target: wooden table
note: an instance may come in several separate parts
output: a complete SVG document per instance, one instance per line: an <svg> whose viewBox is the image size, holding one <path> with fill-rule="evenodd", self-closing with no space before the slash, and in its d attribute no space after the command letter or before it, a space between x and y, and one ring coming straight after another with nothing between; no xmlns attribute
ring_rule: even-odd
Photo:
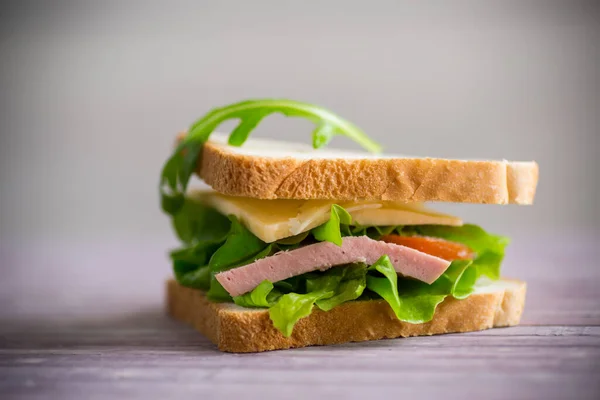
<svg viewBox="0 0 600 400"><path fill-rule="evenodd" d="M163 310L163 281L170 273L164 251L166 241L108 242L77 242L1 243L0 251L0 398L48 399L89 398L241 398L411 398L503 399L520 398L567 399L600 398L600 271L597 264L599 236L588 236L565 244L559 237L515 240L505 262L505 274L525 279L529 285L527 308L520 327L442 336L402 339L241 355L220 353L208 341L191 329L167 318Z"/></svg>

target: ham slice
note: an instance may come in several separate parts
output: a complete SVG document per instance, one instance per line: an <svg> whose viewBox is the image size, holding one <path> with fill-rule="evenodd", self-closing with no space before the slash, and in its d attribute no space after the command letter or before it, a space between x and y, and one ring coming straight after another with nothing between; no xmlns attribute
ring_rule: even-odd
<svg viewBox="0 0 600 400"><path fill-rule="evenodd" d="M219 282L231 296L237 296L252 290L264 280L275 282L316 270L326 270L334 266L357 262L363 262L369 265L374 264L382 255L388 255L396 271L403 276L411 277L430 284L443 274L449 266L451 262L405 246L374 240L366 236L358 237L345 237L341 247L327 241L305 246L291 251L278 252L272 256L257 260L253 263L216 274L216 278Z"/></svg>

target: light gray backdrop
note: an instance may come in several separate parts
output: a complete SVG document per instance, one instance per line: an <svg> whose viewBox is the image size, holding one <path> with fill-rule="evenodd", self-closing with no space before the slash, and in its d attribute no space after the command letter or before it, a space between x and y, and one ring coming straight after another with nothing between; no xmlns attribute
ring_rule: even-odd
<svg viewBox="0 0 600 400"><path fill-rule="evenodd" d="M212 107L251 97L286 97L322 104L357 123L391 152L422 156L538 160L542 172L535 207L441 206L494 230L506 234L591 231L599 228L598 206L599 48L598 12L591 2L495 2L410 4L396 1L324 1L68 2L22 2L7 3L0 12L0 142L1 209L0 238L20 241L34 239L121 240L170 240L168 221L159 211L157 190L158 174L172 144L174 134ZM256 135L309 142L310 124L276 117L261 126ZM353 149L353 144L336 138L332 144Z"/></svg>

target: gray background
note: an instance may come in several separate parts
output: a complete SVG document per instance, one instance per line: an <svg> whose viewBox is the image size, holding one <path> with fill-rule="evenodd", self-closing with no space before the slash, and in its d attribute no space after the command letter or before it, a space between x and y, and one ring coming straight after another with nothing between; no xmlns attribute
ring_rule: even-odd
<svg viewBox="0 0 600 400"><path fill-rule="evenodd" d="M251 97L288 97L324 105L358 124L391 152L422 156L538 160L542 172L535 207L454 205L441 206L500 233L515 235L598 231L600 215L596 205L598 191L599 63L599 12L592 2L438 2L418 5L400 2L220 1L171 2L29 2L3 3L0 28L0 173L1 177L0 236L5 242L38 240L119 241L157 241L167 247L172 241L168 220L159 212L157 186L160 169L171 148L174 134L212 107ZM275 117L262 124L255 135L309 142L310 123ZM354 148L346 139L334 139L336 146Z"/></svg>
<svg viewBox="0 0 600 400"><path fill-rule="evenodd" d="M493 398L598 398L599 281L598 142L600 123L600 8L590 1L439 1L435 2L365 1L165 1L0 1L0 398L117 398L188 397L201 393L206 398L322 396L396 397ZM173 275L165 251L176 243L166 217L159 212L158 174L171 149L174 134L213 107L249 97L290 97L323 105L354 121L394 153L441 157L537 160L542 170L539 191L534 207L457 205L438 205L513 239L503 267L504 274L528 282L527 303L521 327L473 333L241 356L220 354L199 333L165 317L164 279ZM310 123L280 117L267 120L256 135L309 142ZM357 148L344 139L334 139L335 146Z"/></svg>

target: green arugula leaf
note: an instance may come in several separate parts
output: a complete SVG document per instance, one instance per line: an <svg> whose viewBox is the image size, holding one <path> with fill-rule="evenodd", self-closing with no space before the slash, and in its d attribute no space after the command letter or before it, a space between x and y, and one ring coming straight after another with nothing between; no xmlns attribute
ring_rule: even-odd
<svg viewBox="0 0 600 400"><path fill-rule="evenodd" d="M307 103L284 99L259 99L244 101L211 110L191 126L188 134L177 147L162 169L159 186L162 208L167 214L176 215L184 203L184 194L192 174L198 164L202 146L209 138L212 132L223 122L233 119L239 119L240 123L232 132L229 139L231 145L240 146L246 141L250 133L260 122L265 117L274 113L280 113L289 117L298 117L310 120L318 126L313 132L313 147L319 148L327 144L334 135L343 135L353 140L370 152L380 152L382 147L365 135L356 125L321 107Z"/></svg>
<svg viewBox="0 0 600 400"><path fill-rule="evenodd" d="M193 246L176 249L170 252L170 258L175 261L181 261L198 265L206 265L216 250L224 243L224 239L219 241L209 241L201 242Z"/></svg>
<svg viewBox="0 0 600 400"><path fill-rule="evenodd" d="M323 224L315 228L311 231L314 238L319 241L328 241L340 246L342 245L342 231L341 226L346 225L350 225L352 222L352 217L344 208L334 203L331 207L330 219Z"/></svg>
<svg viewBox="0 0 600 400"><path fill-rule="evenodd" d="M302 233L276 241L275 244L279 249L284 250L292 250L300 247L301 243L305 241L305 240L309 235L311 231L307 231Z"/></svg>
<svg viewBox="0 0 600 400"><path fill-rule="evenodd" d="M239 222L235 216L230 216L231 226L229 233L225 242L211 257L209 265L212 272L221 272L229 269L234 266L245 265L240 263L251 258L269 246L253 234Z"/></svg>
<svg viewBox="0 0 600 400"><path fill-rule="evenodd" d="M320 123L313 132L313 148L317 149L327 145L336 133L335 127L329 123Z"/></svg>
<svg viewBox="0 0 600 400"><path fill-rule="evenodd" d="M190 198L186 197L180 211L173 216L172 220L174 229L180 240L187 244L191 244L200 241L207 241L224 240L230 229L231 224L229 219L216 210Z"/></svg>
<svg viewBox="0 0 600 400"><path fill-rule="evenodd" d="M246 117L240 119L240 124L234 129L230 135L228 142L229 145L236 146L238 147L243 145L249 136L249 135L261 121L263 119L268 115L268 112L264 112L261 110L257 110L253 113L249 113Z"/></svg>
<svg viewBox="0 0 600 400"><path fill-rule="evenodd" d="M209 300L220 302L231 301L231 297L229 294L222 286L215 277L216 272L211 270L210 288L207 294ZM273 254L274 250L274 245L269 245L258 253L254 255L249 258L232 265L230 265L223 269L223 271L235 268L241 266L249 264L259 259L264 258L268 256Z"/></svg>
<svg viewBox="0 0 600 400"><path fill-rule="evenodd" d="M211 275L208 266L208 262L214 253L224 242L226 238L222 237L213 241L204 241L192 246L174 250L169 254L173 262L173 269L176 280L183 286L205 290L209 290Z"/></svg>
<svg viewBox="0 0 600 400"><path fill-rule="evenodd" d="M178 283L184 286L196 289L200 289L205 291L209 290L211 277L208 265L199 266L198 264L188 262L181 260L174 260L173 266L175 277Z"/></svg>
<svg viewBox="0 0 600 400"><path fill-rule="evenodd" d="M230 216L231 224L230 231L225 242L211 257L209 263L209 267L211 274L210 288L207 294L208 298L213 301L231 301L231 297L214 276L216 273L224 271L240 266L248 264L258 259L263 258L269 255L273 252L273 245L268 245L253 234L239 222L235 216Z"/></svg>
<svg viewBox="0 0 600 400"><path fill-rule="evenodd" d="M159 189L161 196L161 203L163 211L170 215L176 215L184 204L185 200L185 192L191 176L198 163L198 158L203 144L209 137L203 138L198 136L197 138L183 141L178 145L173 154L167 161L163 167L159 185Z"/></svg>
<svg viewBox="0 0 600 400"><path fill-rule="evenodd" d="M216 279L213 272L209 269L210 275L209 288L207 292L207 297L210 301L217 302L229 302L233 300L232 297Z"/></svg>

